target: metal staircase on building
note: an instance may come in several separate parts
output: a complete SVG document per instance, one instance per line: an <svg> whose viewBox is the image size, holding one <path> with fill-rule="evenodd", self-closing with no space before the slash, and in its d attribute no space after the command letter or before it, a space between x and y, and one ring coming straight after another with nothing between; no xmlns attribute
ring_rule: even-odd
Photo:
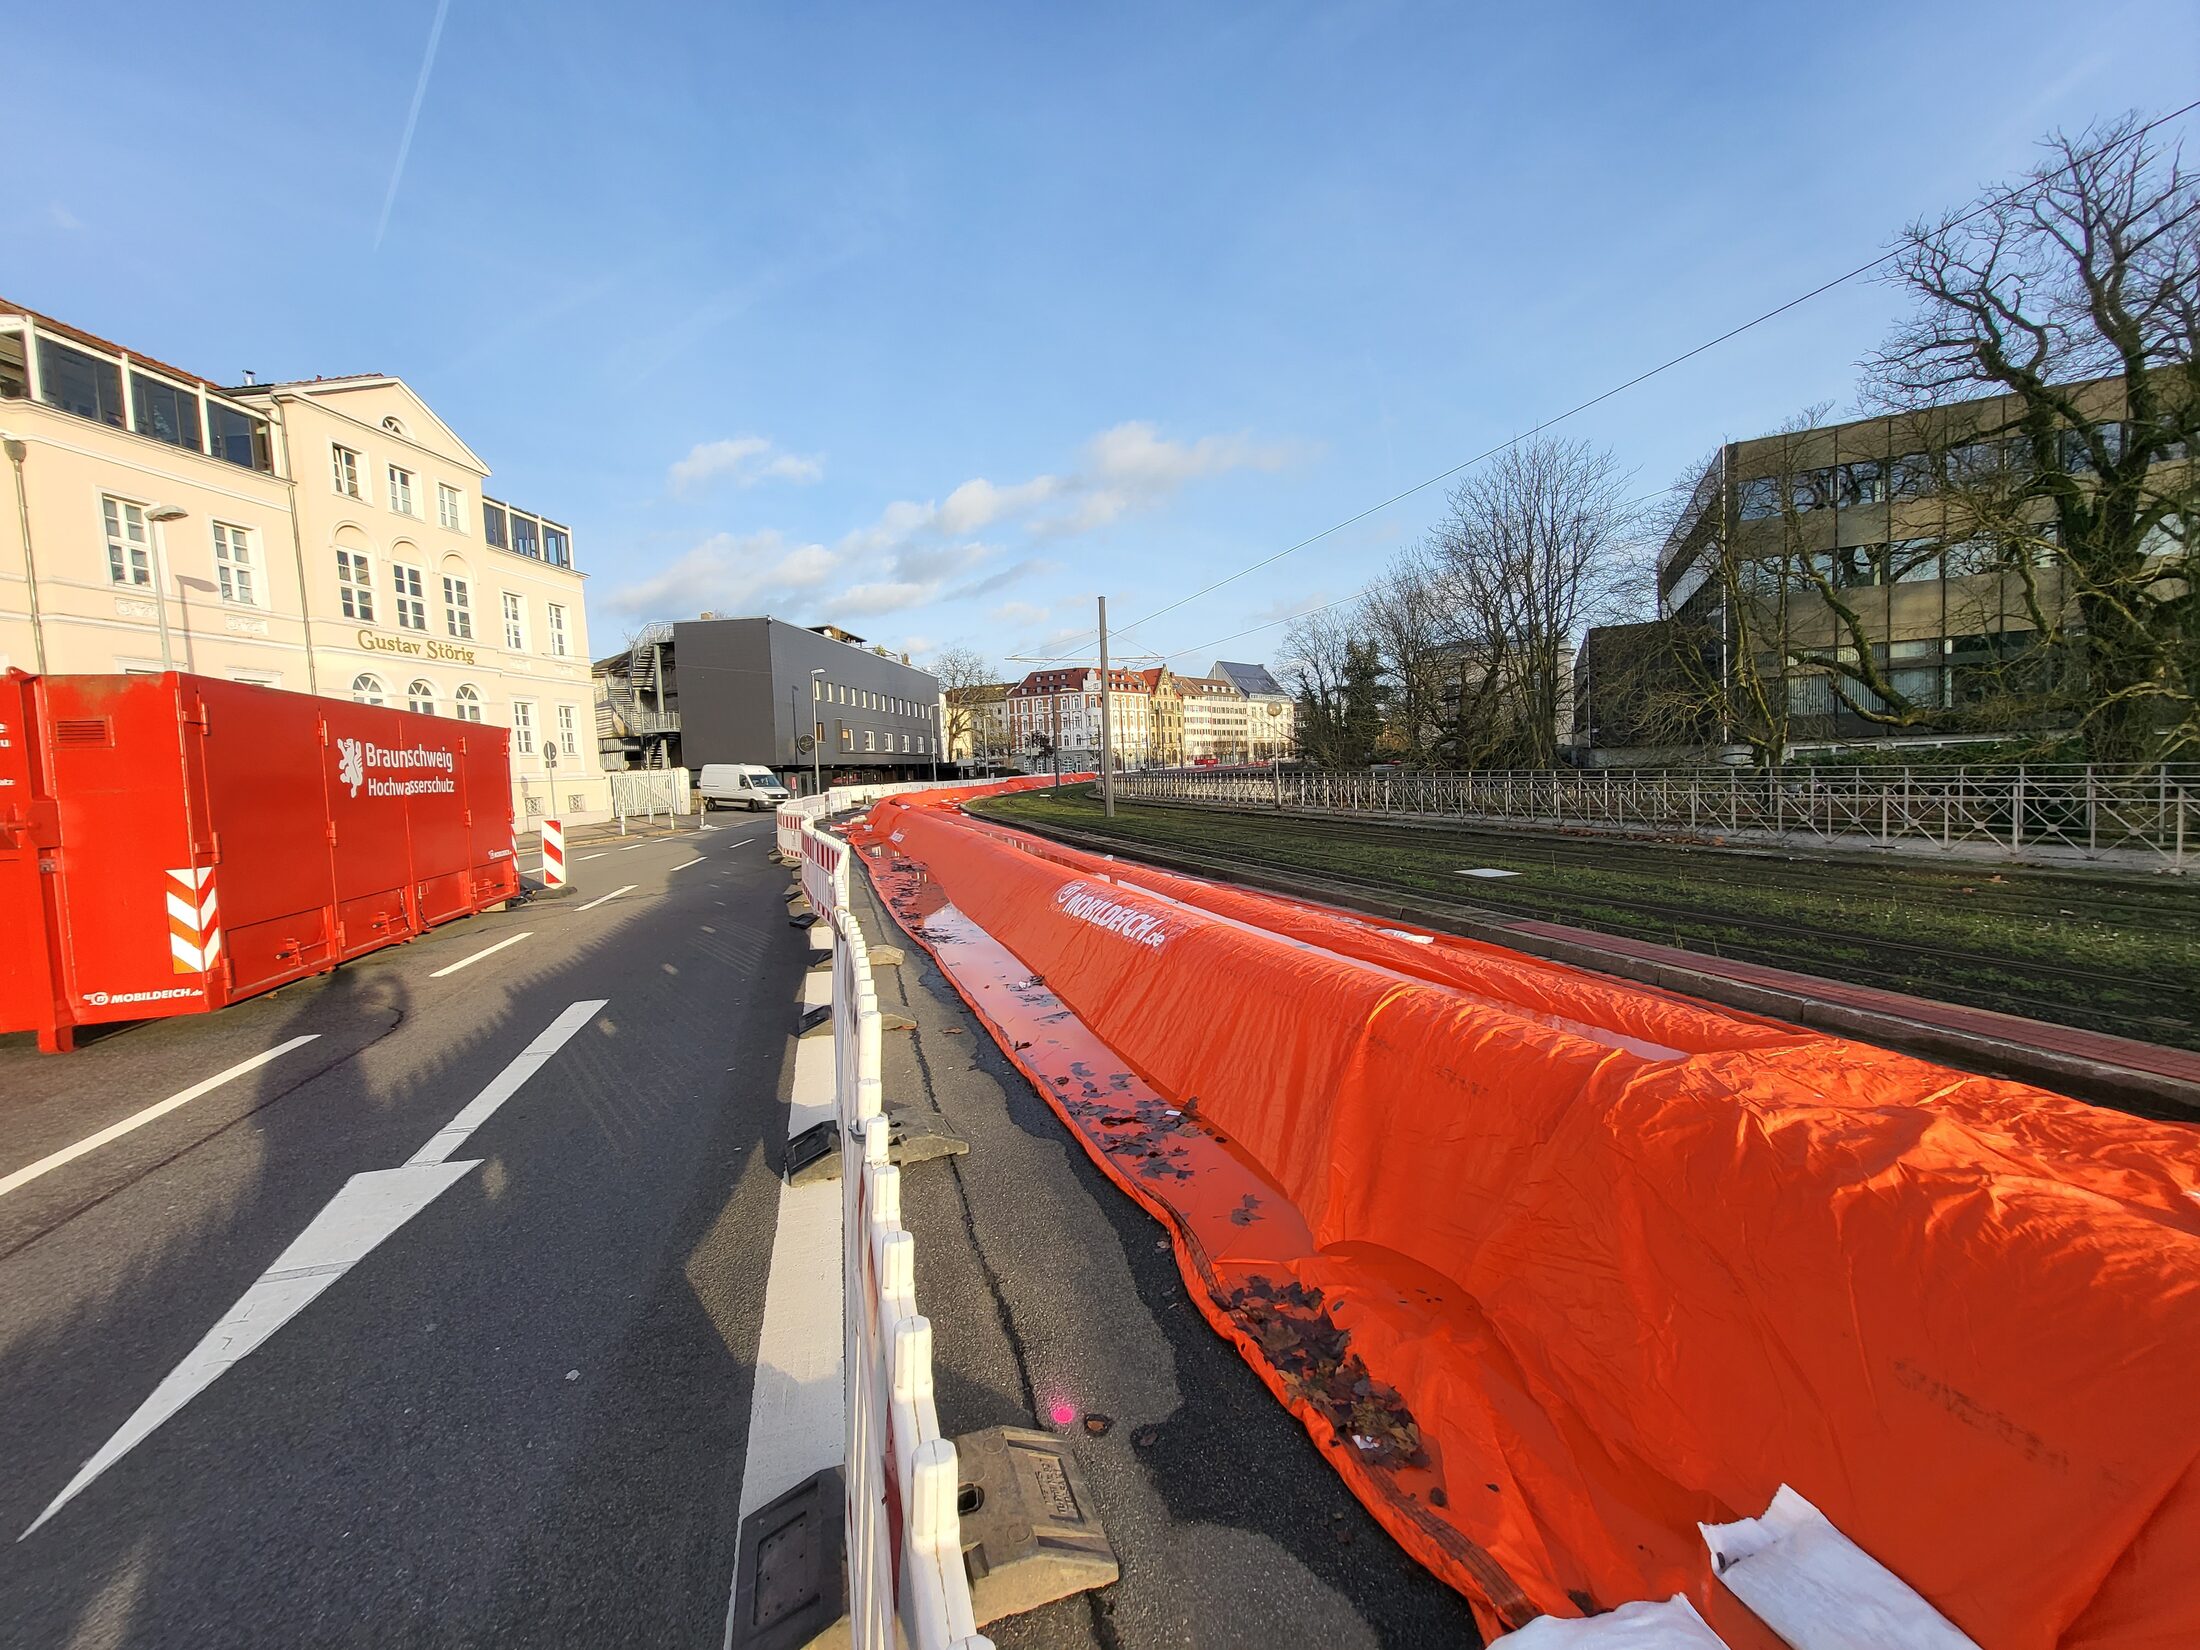
<svg viewBox="0 0 2200 1650"><path fill-rule="evenodd" d="M672 767L671 747L681 728L678 711L665 709L664 656L673 639L673 625L658 620L642 627L631 643L622 674L614 661L596 683L596 719L599 750L605 760L627 768L664 769Z"/></svg>

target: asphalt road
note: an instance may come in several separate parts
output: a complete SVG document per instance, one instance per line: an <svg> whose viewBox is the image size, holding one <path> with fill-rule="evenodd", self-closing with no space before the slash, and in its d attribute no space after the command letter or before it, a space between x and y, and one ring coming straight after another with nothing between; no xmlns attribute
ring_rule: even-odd
<svg viewBox="0 0 2200 1650"><path fill-rule="evenodd" d="M314 1040L0 1196L0 1638L10 1646L719 1644L724 1631L754 1355L778 1189L767 1151L784 1137L791 1006L807 947L782 918L783 872L767 864L769 824L574 848L579 893L476 919L215 1016L149 1023L46 1058L15 1037L0 1046L0 1178L245 1059L309 1034ZM250 1290L274 1264L352 1177L406 1166L561 1016L575 1030L447 1158L471 1167L403 1222L336 1220L362 1258L21 1539L16 1539ZM436 971L522 931L530 936L440 979ZM292 1271L327 1276L326 1256L289 1256Z"/></svg>

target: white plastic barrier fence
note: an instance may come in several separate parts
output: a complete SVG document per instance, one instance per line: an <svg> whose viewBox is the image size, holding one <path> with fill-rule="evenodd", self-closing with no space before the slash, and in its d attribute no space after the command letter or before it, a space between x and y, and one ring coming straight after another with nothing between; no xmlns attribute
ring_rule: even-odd
<svg viewBox="0 0 2200 1650"><path fill-rule="evenodd" d="M803 855L804 827L825 816L830 800L822 795L792 801L779 805L775 813L775 846L784 861L796 861Z"/></svg>
<svg viewBox="0 0 2200 1650"><path fill-rule="evenodd" d="M826 835L806 822L799 831L801 879L804 894L821 920L829 920L846 906L849 886L849 851L839 839Z"/></svg>
<svg viewBox="0 0 2200 1650"><path fill-rule="evenodd" d="M887 796L925 790L969 788L998 782L991 778L955 780L898 782L831 787L820 795L796 799L778 807L775 818L776 846L786 860L800 856L802 824L855 807L866 806Z"/></svg>
<svg viewBox="0 0 2200 1650"><path fill-rule="evenodd" d="M958 1507L959 1464L954 1444L939 1434L934 1402L931 1326L915 1309L913 1238L901 1227L899 1170L887 1160L888 1122L883 1113L880 1016L864 936L848 904L849 850L805 820L799 826L803 886L834 938L833 1019L836 1106L842 1133L843 1239L846 1371L846 1543L851 1650L991 1650L991 1641L976 1632L963 1558Z"/></svg>

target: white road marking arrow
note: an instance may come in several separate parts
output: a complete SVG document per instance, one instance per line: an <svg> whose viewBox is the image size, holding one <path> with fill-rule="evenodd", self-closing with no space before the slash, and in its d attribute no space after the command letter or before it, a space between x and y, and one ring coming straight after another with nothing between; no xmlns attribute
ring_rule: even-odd
<svg viewBox="0 0 2200 1650"><path fill-rule="evenodd" d="M227 1370L255 1350L376 1247L482 1160L448 1161L450 1154L607 1003L594 999L571 1005L403 1167L353 1175L284 1251L18 1537L27 1538L101 1474L162 1425Z"/></svg>

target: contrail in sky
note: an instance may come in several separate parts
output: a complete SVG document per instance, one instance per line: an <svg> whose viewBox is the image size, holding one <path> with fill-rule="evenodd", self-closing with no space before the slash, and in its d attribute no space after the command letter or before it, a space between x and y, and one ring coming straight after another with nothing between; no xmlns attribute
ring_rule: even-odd
<svg viewBox="0 0 2200 1650"><path fill-rule="evenodd" d="M418 118L433 67L450 0L439 0L394 167L390 178L373 245L378 250L384 237L412 143Z"/></svg>

